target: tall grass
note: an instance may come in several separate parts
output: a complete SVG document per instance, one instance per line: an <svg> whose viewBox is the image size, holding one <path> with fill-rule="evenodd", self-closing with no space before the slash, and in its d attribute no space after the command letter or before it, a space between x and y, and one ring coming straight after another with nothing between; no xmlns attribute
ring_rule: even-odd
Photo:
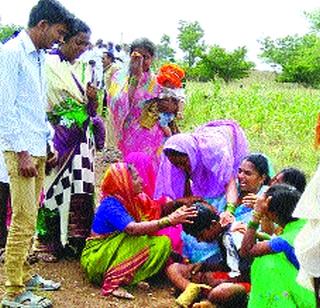
<svg viewBox="0 0 320 308"><path fill-rule="evenodd" d="M320 90L309 89L293 84L280 84L275 82L273 73L264 73L254 72L249 78L229 84L218 81L207 83L188 83L186 88L187 102L185 108L185 119L181 122L182 131L191 131L197 126L214 119L235 119L243 128L249 141L251 152L262 152L270 157L276 171L288 166L293 166L303 169L309 178L316 169L319 153L313 148L314 138L314 131L317 115L320 110Z"/></svg>

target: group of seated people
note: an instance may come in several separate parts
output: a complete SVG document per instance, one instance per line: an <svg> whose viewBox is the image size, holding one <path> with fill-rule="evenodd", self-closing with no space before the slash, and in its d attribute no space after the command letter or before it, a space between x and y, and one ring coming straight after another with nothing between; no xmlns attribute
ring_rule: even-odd
<svg viewBox="0 0 320 308"><path fill-rule="evenodd" d="M81 264L88 278L93 284L101 286L103 295L111 295L129 299L134 297L124 287L143 283L152 276L164 272L176 288L182 292L176 301L181 307L190 307L198 300L204 300L193 307L210 307L214 304L224 307L316 307L314 292L298 284L296 280L299 264L294 249L294 240L305 224L305 220L294 218L292 214L306 185L305 174L296 168L285 168L275 175L269 159L261 153L248 153L246 138L237 122L226 120L217 120L203 125L192 133L177 134L169 138L164 145L157 174L153 170L151 157L141 152L132 152L121 162L110 164L101 183L101 200L94 216L91 235L87 240L81 256Z"/></svg>

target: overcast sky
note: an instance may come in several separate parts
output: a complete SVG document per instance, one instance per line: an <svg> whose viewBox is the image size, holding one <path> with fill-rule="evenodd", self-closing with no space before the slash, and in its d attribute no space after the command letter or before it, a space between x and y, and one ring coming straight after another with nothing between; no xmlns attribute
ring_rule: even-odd
<svg viewBox="0 0 320 308"><path fill-rule="evenodd" d="M92 39L94 43L99 37L105 41L122 42L130 43L133 39L144 36L149 38L158 44L162 35L166 33L170 36L173 48L177 48L178 21L183 20L190 22L198 21L205 33L204 42L209 45L217 44L229 50L242 46L247 46L249 59L257 63L259 67L264 68L258 61L259 45L257 40L267 36L275 38L296 34L305 34L309 29L309 24L303 13L305 11L311 11L320 7L320 0L314 0L215 0L163 0L159 1L147 0L60 0L65 6L77 16L85 21L92 28ZM2 24L14 23L26 26L30 10L37 0L0 0L0 15Z"/></svg>

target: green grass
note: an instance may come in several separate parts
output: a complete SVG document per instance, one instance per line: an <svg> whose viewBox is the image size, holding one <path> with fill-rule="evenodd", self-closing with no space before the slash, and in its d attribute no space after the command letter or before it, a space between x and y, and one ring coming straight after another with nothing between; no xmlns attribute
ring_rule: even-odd
<svg viewBox="0 0 320 308"><path fill-rule="evenodd" d="M250 151L255 152L262 152L270 157L276 171L288 166L293 166L303 169L309 178L315 171L318 161L319 154L314 148L314 128L316 123L317 115L320 110L320 90L310 89L294 84L281 84L275 82L273 73L253 72L249 78L228 84L219 81L206 83L198 83L192 82L188 83L186 88L187 102L185 108L185 118L180 124L183 131L192 131L196 126L215 119L234 119L241 125L245 132L249 141Z"/></svg>

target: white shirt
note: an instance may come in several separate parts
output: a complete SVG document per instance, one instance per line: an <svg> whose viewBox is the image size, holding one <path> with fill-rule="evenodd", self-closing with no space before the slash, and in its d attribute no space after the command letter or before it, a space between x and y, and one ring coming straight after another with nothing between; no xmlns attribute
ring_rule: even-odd
<svg viewBox="0 0 320 308"><path fill-rule="evenodd" d="M27 32L23 30L18 36L10 40L1 47L0 58L1 67L0 72L0 83L1 87L0 96L0 150L5 151L15 151L13 152L27 151L34 156L46 156L46 144L49 137L49 132L46 115L47 102L46 93L46 87L44 69L44 51L37 51Z"/></svg>

